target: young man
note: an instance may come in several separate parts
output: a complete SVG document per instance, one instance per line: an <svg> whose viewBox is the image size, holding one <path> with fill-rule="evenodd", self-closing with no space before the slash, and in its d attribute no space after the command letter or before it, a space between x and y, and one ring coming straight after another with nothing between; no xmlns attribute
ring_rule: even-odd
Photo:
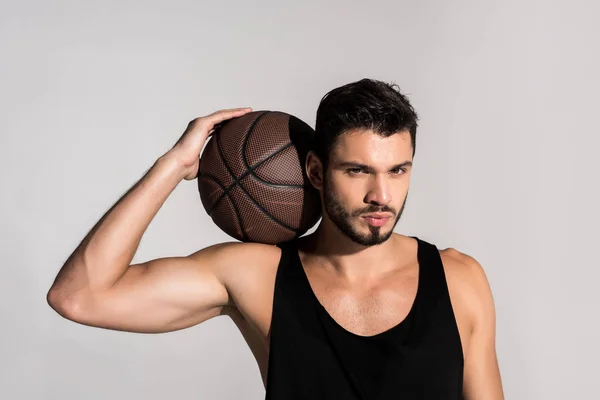
<svg viewBox="0 0 600 400"><path fill-rule="evenodd" d="M205 248L186 257L171 257L130 265L145 230L170 193L183 180L193 180L197 175L201 149L217 123L245 114L249 108L225 110L193 120L175 146L162 156L141 180L106 213L67 260L48 293L48 303L63 317L85 325L135 332L168 332L192 326L219 315L229 315L239 328L257 360L266 388L266 399L466 399L503 399L503 395L495 348L495 311L490 289L481 265L473 258L452 248L440 250L421 239L393 233L407 199L415 147L417 116L407 98L393 85L365 79L332 90L323 98L317 112L314 149L306 157L306 171L311 182L321 193L323 220L313 234L276 246L253 243L224 243Z"/></svg>

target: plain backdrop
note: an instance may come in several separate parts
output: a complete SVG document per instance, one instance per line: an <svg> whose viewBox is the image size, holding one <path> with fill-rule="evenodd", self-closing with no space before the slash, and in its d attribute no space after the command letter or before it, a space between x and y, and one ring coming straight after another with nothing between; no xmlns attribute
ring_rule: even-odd
<svg viewBox="0 0 600 400"><path fill-rule="evenodd" d="M0 265L3 273L0 282L0 398L5 399L257 399L265 397L257 365L232 321L223 316L179 332L154 335L134 334L87 327L62 318L46 304L46 294L59 268L90 228L180 136L190 120L222 108L249 106L292 113L313 126L320 97L332 88L366 77L397 83L412 101L421 118L409 200L397 232L418 236L442 248L453 247L478 259L488 275L497 308L497 347L506 399L598 399L599 350L598 295L599 169L597 165L600 51L599 3L591 1L308 1L18 1L0 1ZM201 206L195 180L178 185L145 234L133 262L166 256L185 255L215 243L232 240L214 225Z"/></svg>

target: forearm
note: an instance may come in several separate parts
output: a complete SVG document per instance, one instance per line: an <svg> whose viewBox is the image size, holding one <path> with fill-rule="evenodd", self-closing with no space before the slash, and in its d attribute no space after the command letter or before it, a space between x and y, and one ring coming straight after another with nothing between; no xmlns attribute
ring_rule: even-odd
<svg viewBox="0 0 600 400"><path fill-rule="evenodd" d="M132 261L144 233L153 219L168 197L183 178L183 170L174 153L169 152L159 158L145 175L124 195L116 203L96 224L71 255L60 270L51 290L58 297L63 298L82 289L102 290L112 286L123 274Z"/></svg>

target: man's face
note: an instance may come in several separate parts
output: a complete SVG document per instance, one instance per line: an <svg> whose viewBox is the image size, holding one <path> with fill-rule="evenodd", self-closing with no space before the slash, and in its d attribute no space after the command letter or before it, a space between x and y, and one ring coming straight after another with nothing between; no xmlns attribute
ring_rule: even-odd
<svg viewBox="0 0 600 400"><path fill-rule="evenodd" d="M395 226L399 220L403 211L408 192L412 167L412 146L409 131L401 132L384 138L369 130L360 130L343 134L338 139L330 154L327 169L323 175L323 199L325 212L338 229L356 243L366 246L371 246L385 242L392 234Z"/></svg>

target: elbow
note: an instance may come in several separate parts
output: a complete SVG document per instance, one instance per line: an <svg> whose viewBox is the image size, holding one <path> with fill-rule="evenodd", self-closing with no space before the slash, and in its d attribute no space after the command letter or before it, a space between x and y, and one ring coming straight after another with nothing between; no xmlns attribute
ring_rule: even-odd
<svg viewBox="0 0 600 400"><path fill-rule="evenodd" d="M49 306L61 316L67 319L75 321L78 307L77 302L72 296L66 295L63 291L58 288L52 287L48 292L46 296L46 300Z"/></svg>
<svg viewBox="0 0 600 400"><path fill-rule="evenodd" d="M49 306L54 310L62 316L65 312L66 306L66 302L65 298L61 294L59 289L52 287L48 292L46 296L46 300Z"/></svg>

